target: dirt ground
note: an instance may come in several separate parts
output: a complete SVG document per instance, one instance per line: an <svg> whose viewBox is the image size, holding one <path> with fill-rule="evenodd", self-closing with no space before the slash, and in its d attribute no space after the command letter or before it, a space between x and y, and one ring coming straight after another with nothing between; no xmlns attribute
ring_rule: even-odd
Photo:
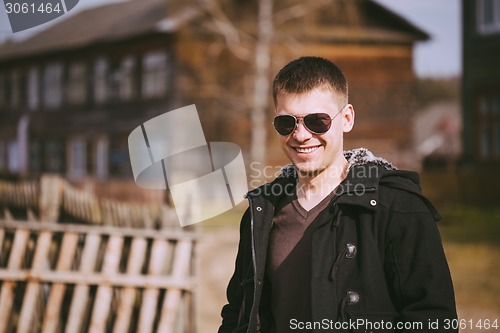
<svg viewBox="0 0 500 333"><path fill-rule="evenodd" d="M204 228L201 239L197 247L197 268L199 279L199 283L197 299L197 333L204 333L217 332L221 322L220 312L222 307L226 302L226 288L230 278L234 270L234 264L236 256L239 237L238 226L222 227L215 227Z"/></svg>

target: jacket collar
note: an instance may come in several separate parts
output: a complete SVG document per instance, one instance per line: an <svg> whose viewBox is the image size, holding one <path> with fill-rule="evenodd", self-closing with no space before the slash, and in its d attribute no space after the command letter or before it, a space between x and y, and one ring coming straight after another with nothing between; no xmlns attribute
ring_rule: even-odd
<svg viewBox="0 0 500 333"><path fill-rule="evenodd" d="M344 156L347 160L349 169L351 169L356 166L373 165L382 167L387 170L398 170L394 165L383 158L375 156L372 152L365 148L356 148L351 150L347 150L343 152ZM291 163L281 169L281 176L286 177L297 177L297 172L295 167Z"/></svg>

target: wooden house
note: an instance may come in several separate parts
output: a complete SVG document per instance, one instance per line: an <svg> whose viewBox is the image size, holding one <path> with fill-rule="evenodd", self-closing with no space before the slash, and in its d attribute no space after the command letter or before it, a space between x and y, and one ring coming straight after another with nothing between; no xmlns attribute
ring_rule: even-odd
<svg viewBox="0 0 500 333"><path fill-rule="evenodd" d="M463 69L462 92L463 130L463 161L466 165L481 169L497 169L500 162L500 27L500 0L480 0L472 1L462 0L463 28Z"/></svg>
<svg viewBox="0 0 500 333"><path fill-rule="evenodd" d="M248 152L251 132L250 117L254 67L252 62L231 48L236 42L220 29L220 21L213 14L221 11L233 23L240 49L252 55L257 9L255 3L236 0L225 0L215 11L200 7L196 1L132 0L82 11L22 42L7 44L0 48L0 174L33 177L45 172L60 173L74 180L90 178L104 179L132 177L126 140L130 132L145 121L170 110L195 103L201 118L207 141L231 141L241 146L244 152ZM347 138L348 147L365 146L403 166L412 166L411 120L414 109L412 102L413 79L412 54L414 43L428 38L427 34L394 13L371 0L346 1L334 0L309 4L287 0L275 0L275 35L271 46L272 68L269 79L287 62L301 55L318 55L333 60L343 69L350 83L350 96L357 112L356 127ZM278 153L277 141L270 135L267 161L271 164L285 163ZM268 126L271 134L272 101L269 105Z"/></svg>

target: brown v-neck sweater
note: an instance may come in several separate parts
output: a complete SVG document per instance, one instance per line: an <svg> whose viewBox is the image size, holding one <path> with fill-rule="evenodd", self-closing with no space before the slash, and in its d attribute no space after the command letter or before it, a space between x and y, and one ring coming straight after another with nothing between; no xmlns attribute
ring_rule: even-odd
<svg viewBox="0 0 500 333"><path fill-rule="evenodd" d="M270 306L273 317L272 332L290 332L290 320L295 319L299 321L311 321L311 258L312 232L318 216L328 205L335 195L333 191L317 205L308 211L303 208L298 201L296 194L284 197L277 205L270 236L266 269L266 277L270 285Z"/></svg>

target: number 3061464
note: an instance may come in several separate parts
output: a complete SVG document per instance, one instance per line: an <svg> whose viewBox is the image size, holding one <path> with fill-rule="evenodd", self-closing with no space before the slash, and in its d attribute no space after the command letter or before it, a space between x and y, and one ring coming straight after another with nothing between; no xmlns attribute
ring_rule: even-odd
<svg viewBox="0 0 500 333"><path fill-rule="evenodd" d="M45 3L44 2L40 3L14 3L6 2L5 6L7 14L11 14L12 13L16 14L41 13L51 14L52 13L60 13L62 10L59 3L53 4L49 2Z"/></svg>

